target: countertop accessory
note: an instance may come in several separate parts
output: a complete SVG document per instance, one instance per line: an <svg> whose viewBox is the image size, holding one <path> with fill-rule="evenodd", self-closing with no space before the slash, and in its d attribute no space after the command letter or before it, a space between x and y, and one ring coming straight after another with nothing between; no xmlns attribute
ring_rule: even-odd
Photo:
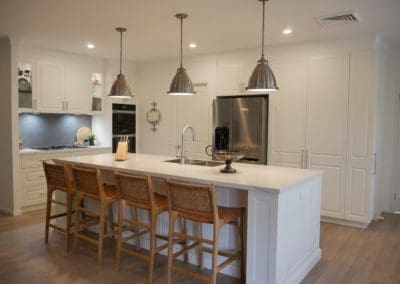
<svg viewBox="0 0 400 284"><path fill-rule="evenodd" d="M116 29L120 34L120 71L115 81L112 86L111 91L109 95L110 97L119 98L133 98L133 94L129 83L125 78L125 77L122 73L122 34L127 31L127 29L122 27L117 27Z"/></svg>
<svg viewBox="0 0 400 284"><path fill-rule="evenodd" d="M226 167L220 170L221 173L236 173L236 171L231 165L233 161L241 160L240 159L244 156L240 151L232 150L215 150L212 145L208 145L205 149L205 151L207 155L212 157L217 160L221 160L225 161Z"/></svg>
<svg viewBox="0 0 400 284"><path fill-rule="evenodd" d="M124 161L128 159L128 140L129 140L128 136L122 136L119 141L118 144L115 156L115 160L118 161Z"/></svg>
<svg viewBox="0 0 400 284"><path fill-rule="evenodd" d="M152 127L151 129L154 133L157 129L156 125L157 126L160 123L161 119L161 112L156 108L157 104L154 100L151 104L152 106L152 108L147 112L146 117L148 123L152 124Z"/></svg>
<svg viewBox="0 0 400 284"><path fill-rule="evenodd" d="M183 46L182 40L183 36L183 19L187 19L188 15L183 13L179 13L174 16L180 20L180 66L177 70L177 72L172 81L170 87L169 91L166 93L169 95L194 95L195 93L192 82L186 72L186 70L183 66L182 62Z"/></svg>
<svg viewBox="0 0 400 284"><path fill-rule="evenodd" d="M262 46L261 48L262 52L261 59L258 60L257 65L254 70L250 78L249 77L248 87L245 89L249 92L253 91L266 92L270 92L279 90L279 89L276 83L276 79L270 67L269 66L268 61L264 56L264 49L265 27L265 2L270 0L257 0L263 2L262 25Z"/></svg>
<svg viewBox="0 0 400 284"><path fill-rule="evenodd" d="M83 127L79 128L76 135L77 143L79 145L83 145L84 141L84 140L88 139L89 136L92 135L92 132L90 128L86 127Z"/></svg>

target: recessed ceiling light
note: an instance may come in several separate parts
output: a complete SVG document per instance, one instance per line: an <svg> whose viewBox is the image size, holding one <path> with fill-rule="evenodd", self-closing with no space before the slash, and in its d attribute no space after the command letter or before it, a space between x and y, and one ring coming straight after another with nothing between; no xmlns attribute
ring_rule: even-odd
<svg viewBox="0 0 400 284"><path fill-rule="evenodd" d="M285 35L288 35L292 33L292 29L290 27L286 27L288 28L283 29L282 33Z"/></svg>
<svg viewBox="0 0 400 284"><path fill-rule="evenodd" d="M94 49L95 47L96 46L92 43L88 43L87 46L88 49Z"/></svg>
<svg viewBox="0 0 400 284"><path fill-rule="evenodd" d="M196 48L197 46L197 44L193 42L189 44L189 47L192 48Z"/></svg>

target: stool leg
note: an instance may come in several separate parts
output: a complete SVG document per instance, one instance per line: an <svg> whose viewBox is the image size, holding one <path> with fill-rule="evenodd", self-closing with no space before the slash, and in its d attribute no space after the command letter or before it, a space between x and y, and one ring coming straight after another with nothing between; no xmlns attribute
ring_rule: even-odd
<svg viewBox="0 0 400 284"><path fill-rule="evenodd" d="M51 207L53 191L52 189L48 189L47 192L47 200L46 215L45 232L45 241L46 245L48 243L49 231L50 217L51 211Z"/></svg>
<svg viewBox="0 0 400 284"><path fill-rule="evenodd" d="M169 217L169 228L168 247L168 261L167 284L171 284L172 268L171 269L173 258L173 251L174 241L173 237L174 233L174 226L176 218L176 213L174 212L170 212Z"/></svg>
<svg viewBox="0 0 400 284"><path fill-rule="evenodd" d="M186 220L184 218L180 218L180 229L181 233L185 234L186 236L187 234ZM187 251L184 255L184 263L188 263L188 254ZM187 241L186 237L183 243L184 247L186 248L188 244Z"/></svg>
<svg viewBox="0 0 400 284"><path fill-rule="evenodd" d="M73 198L71 193L67 192L67 198L66 207L67 211L66 222L66 234L65 247L67 252L69 251L70 243L70 236L71 224L72 204Z"/></svg>
<svg viewBox="0 0 400 284"><path fill-rule="evenodd" d="M81 211L80 208L81 202L83 198L82 195L82 193L78 192L76 194L76 206L75 215L76 217L74 229L74 236L73 247L73 251L75 251L76 250L78 237L77 237L79 233L80 217L81 217L80 212Z"/></svg>
<svg viewBox="0 0 400 284"><path fill-rule="evenodd" d="M119 271L120 267L120 257L122 244L122 240L123 220L123 213L125 205L125 203L121 200L119 200L118 203L118 225L117 240L116 259L116 271Z"/></svg>
<svg viewBox="0 0 400 284"><path fill-rule="evenodd" d="M112 239L116 238L115 237L114 219L113 208L112 203L113 202L109 203L107 207L108 207L109 222L110 230L113 235Z"/></svg>
<svg viewBox="0 0 400 284"><path fill-rule="evenodd" d="M148 275L148 284L152 283L154 266L154 262L156 243L156 230L157 220L157 216L156 212L150 212L151 227L150 228L150 249Z"/></svg>
<svg viewBox="0 0 400 284"><path fill-rule="evenodd" d="M130 206L131 219L137 222L138 220L138 212L136 207ZM140 241L140 237L136 238L136 247L139 252L141 247ZM134 230L134 232L136 235L139 231L139 227L135 227Z"/></svg>
<svg viewBox="0 0 400 284"><path fill-rule="evenodd" d="M211 279L210 283L212 284L216 284L216 280L218 271L218 261L217 263L218 257L218 250L219 236L219 232L220 228L218 223L216 223L214 224L213 233L214 236L213 241L212 260L212 264Z"/></svg>
<svg viewBox="0 0 400 284"><path fill-rule="evenodd" d="M197 247L198 267L199 266L202 271L204 269L203 256L203 245L201 242ZM197 235L202 238L203 234L202 233L202 224L201 222L197 222Z"/></svg>
<svg viewBox="0 0 400 284"><path fill-rule="evenodd" d="M104 242L104 238L105 232L104 234L105 226L105 215L106 205L104 201L101 201L100 204L100 217L99 230L98 249L98 263L102 265L103 247Z"/></svg>

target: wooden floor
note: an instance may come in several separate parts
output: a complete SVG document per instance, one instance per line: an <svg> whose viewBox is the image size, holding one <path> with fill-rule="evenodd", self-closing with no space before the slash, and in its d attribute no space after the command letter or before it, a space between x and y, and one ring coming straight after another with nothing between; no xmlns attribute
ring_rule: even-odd
<svg viewBox="0 0 400 284"><path fill-rule="evenodd" d="M147 267L145 263L132 257L126 256L122 257L121 272L114 272L114 248L111 242L107 243L105 249L105 256L103 265L98 265L96 261L96 252L95 248L83 242L76 254L66 254L63 250L63 237L57 233L51 233L49 246L43 244L44 230L44 211L36 211L31 213L16 217L0 216L0 283L128 283L145 283ZM321 246L323 253L322 259L303 281L304 284L313 283L400 283L400 215L386 214L384 220L372 223L366 230L358 229L325 223L321 224ZM154 283L165 283L166 269L166 257L160 256L156 258ZM202 283L174 274L174 283ZM241 283L237 279L220 275L217 283Z"/></svg>

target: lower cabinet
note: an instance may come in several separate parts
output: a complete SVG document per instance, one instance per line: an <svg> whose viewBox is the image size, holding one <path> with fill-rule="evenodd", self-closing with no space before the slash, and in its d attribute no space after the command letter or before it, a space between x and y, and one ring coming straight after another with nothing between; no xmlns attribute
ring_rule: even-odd
<svg viewBox="0 0 400 284"><path fill-rule="evenodd" d="M86 155L95 154L107 153L111 152L111 148L100 148L98 149L90 149L82 151L82 150L51 153L34 153L21 155L21 196L22 200L21 201L22 211L25 212L46 207L47 189L47 185L45 176L42 165L42 161L55 158Z"/></svg>

